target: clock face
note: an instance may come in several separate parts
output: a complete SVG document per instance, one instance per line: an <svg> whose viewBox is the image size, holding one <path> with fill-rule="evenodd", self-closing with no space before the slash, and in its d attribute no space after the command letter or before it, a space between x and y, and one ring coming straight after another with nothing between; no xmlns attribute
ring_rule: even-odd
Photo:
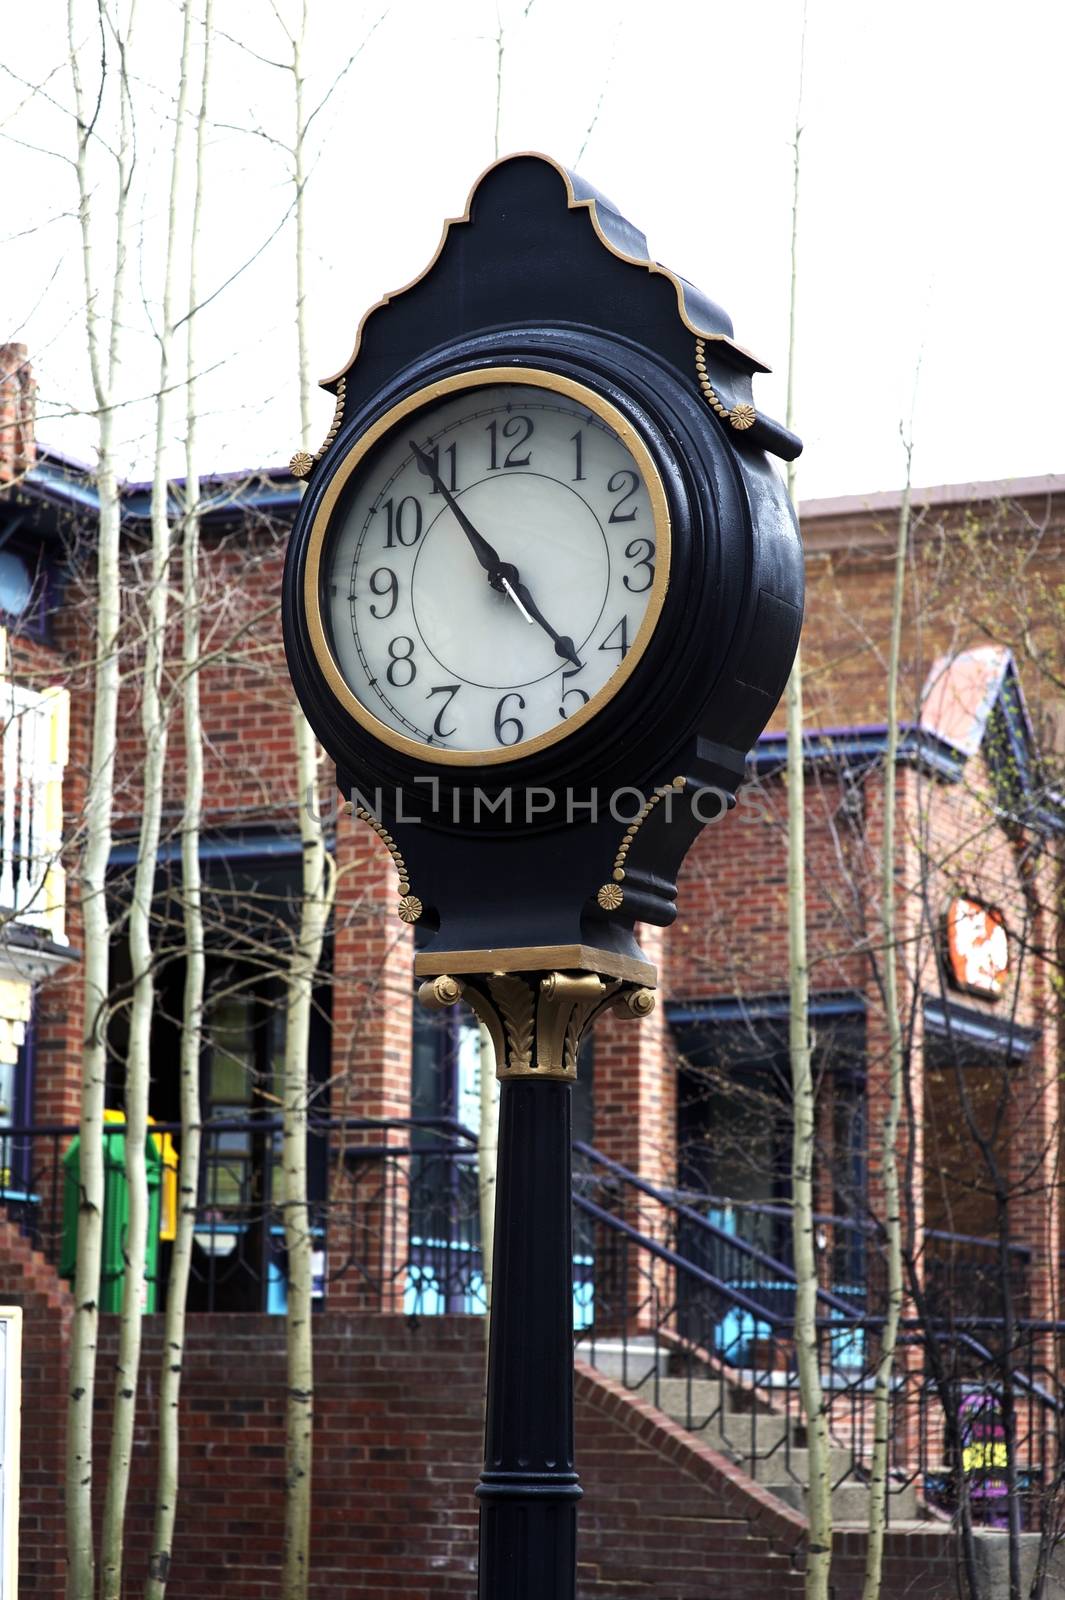
<svg viewBox="0 0 1065 1600"><path fill-rule="evenodd" d="M325 624L313 631L317 653L336 694L359 721L395 747L447 764L509 761L564 736L596 714L631 672L654 631L669 577L669 524L664 491L648 449L627 418L585 386L536 370L505 368L446 380L395 408L356 445L331 484L316 518L307 575L308 613Z"/></svg>

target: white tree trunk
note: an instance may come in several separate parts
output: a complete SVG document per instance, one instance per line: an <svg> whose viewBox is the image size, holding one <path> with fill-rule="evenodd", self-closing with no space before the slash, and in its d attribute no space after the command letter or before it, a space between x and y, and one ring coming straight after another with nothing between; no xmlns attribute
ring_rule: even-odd
<svg viewBox="0 0 1065 1600"><path fill-rule="evenodd" d="M154 1000L152 910L157 864L169 717L161 692L167 633L171 543L165 458L168 436L179 186L184 140L191 24L190 8L185 8L168 210L164 285L159 336L160 349L151 505L151 559L149 588L145 600L144 661L141 682L141 727L144 743L141 819L129 923L132 993L125 1078L125 1166L128 1194L128 1224L124 1248L123 1294L113 1401L111 1446L101 1539L101 1600L122 1600L125 1522L139 1381L142 1322L147 1296L145 1265L149 1228L149 1198L146 1157L150 1078L150 1035Z"/></svg>
<svg viewBox="0 0 1065 1600"><path fill-rule="evenodd" d="M294 724L303 869L300 927L287 978L287 1020L282 1097L282 1197L287 1262L285 1507L282 1588L283 1600L306 1600L309 1585L314 1403L312 1316L312 1223L307 1195L308 1052L314 978L319 965L335 887L335 873L325 845L318 795L317 747L311 729L299 708L294 709ZM306 39L307 0L301 0L298 29L291 39L294 106L293 178L295 187L297 326L301 447L311 449L310 370L306 312L305 192L306 183L303 54Z"/></svg>
<svg viewBox="0 0 1065 1600"><path fill-rule="evenodd" d="M200 495L196 444L197 422L195 314L198 289L197 257L204 185L212 0L205 0L203 17L204 47L200 102L196 126L194 190L188 288L186 418L186 488L182 553L182 707L185 750L185 776L181 842L185 969L180 1057L181 1148L178 1210L168 1283L159 1395L159 1436L156 1499L151 1555L145 1593L146 1600L162 1600L169 1573L179 1490L180 1446L179 1416L187 1299L199 1182L201 1142L200 1068L205 972L204 935L201 899L200 844L203 801L203 745L200 702Z"/></svg>
<svg viewBox="0 0 1065 1600"><path fill-rule="evenodd" d="M492 1300L492 1282L499 1112L499 1089L494 1048L487 1029L483 1025L479 1029L479 1115L478 1138L478 1192L483 1276L485 1297L485 1339L487 1348Z"/></svg>
<svg viewBox="0 0 1065 1600"><path fill-rule="evenodd" d="M307 1197L308 1051L315 974L319 965L333 897L334 875L324 841L317 799L317 751L312 731L298 708L294 712L297 764L300 782L300 826L303 849L303 883L300 928L288 975L287 1019L282 1096L282 1198L287 1265L286 1351L287 1359L284 1560L282 1590L284 1600L305 1600L309 1581L312 1450L314 1403L312 1320L312 1220Z"/></svg>
<svg viewBox="0 0 1065 1600"><path fill-rule="evenodd" d="M815 1233L813 1176L816 1145L816 1105L809 1026L809 971L807 954L802 659L799 648L786 690L787 728L789 991L789 1050L793 1105L792 1180L793 1259L796 1278L795 1336L802 1411L805 1418L809 1468L807 1499L809 1530L804 1588L807 1600L828 1600L832 1544L830 1444L816 1328L818 1282ZM801 118L806 19L804 6L798 102L795 122L786 418L789 428L793 423L798 265L797 261ZM794 503L796 480L794 462L788 465L788 493Z"/></svg>
<svg viewBox="0 0 1065 1600"><path fill-rule="evenodd" d="M910 519L912 444L906 443L906 479L898 518L887 689L887 730L884 763L884 802L880 906L883 955L883 990L888 1033L889 1067L888 1108L882 1131L882 1157L887 1280L887 1300L881 1348L875 1376L874 1399L874 1436L871 1466L868 1541L862 1600L879 1600L887 1506L887 1484L891 1389L903 1295L902 1227L897 1142L904 1097L904 1046L898 987L899 946L895 924L896 762L899 735L898 692L903 602Z"/></svg>
<svg viewBox="0 0 1065 1600"><path fill-rule="evenodd" d="M68 44L76 113L77 148L76 165L88 354L97 414L97 479L99 514L96 579L92 740L85 810L80 885L85 951L83 960L84 1034L79 1122L80 1192L67 1408L65 1487L68 1600L94 1600L95 1568L92 1527L93 1423L99 1307L104 1183L102 1134L105 1086L109 937L105 876L111 849L116 724L120 679L119 644L120 614L119 557L120 509L113 450L114 395L121 351L121 317L127 269L127 204L132 162L132 133L127 95L123 91L115 158L114 267L109 315L102 314L94 255L94 184L88 161L96 96L86 90L79 64L80 45L76 0L68 0ZM131 9L118 69L125 80L125 51L133 21Z"/></svg>

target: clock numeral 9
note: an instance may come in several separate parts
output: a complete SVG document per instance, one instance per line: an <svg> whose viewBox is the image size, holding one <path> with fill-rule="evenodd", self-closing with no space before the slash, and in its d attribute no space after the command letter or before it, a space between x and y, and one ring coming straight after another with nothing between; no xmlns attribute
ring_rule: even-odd
<svg viewBox="0 0 1065 1600"><path fill-rule="evenodd" d="M413 546L421 536L423 524L423 515L420 503L414 496L406 496L396 504L392 498L385 501L382 508L386 515L386 528L385 549L393 549L397 544L407 547Z"/></svg>
<svg viewBox="0 0 1065 1600"><path fill-rule="evenodd" d="M386 674L387 680L393 687L407 687L415 680L417 668L413 660L414 640L408 636L398 636L390 641L388 648L390 662Z"/></svg>
<svg viewBox="0 0 1065 1600"><path fill-rule="evenodd" d="M531 452L526 452L524 456L519 457L514 453L525 445L534 432L534 424L530 418L519 415L513 415L502 426L502 438L506 440L511 439L515 441L507 452L502 464L504 468L526 467L530 464ZM498 470L499 424L493 420L487 426L491 441L489 470Z"/></svg>
<svg viewBox="0 0 1065 1600"><path fill-rule="evenodd" d="M643 568L646 575L646 582L635 584L627 573L623 578L623 584L632 593L637 594L645 592L652 587L654 576L654 566L655 546L652 540L645 538L639 538L629 542L625 551L626 557L635 562L637 569Z"/></svg>
<svg viewBox="0 0 1065 1600"><path fill-rule="evenodd" d="M516 700L521 711L526 708L526 701L518 692L510 692L502 696L496 707L494 726L495 735L500 745L509 746L519 743L524 736L524 727L519 718L513 715L504 716L504 708L508 700ZM514 730L506 734L503 730Z"/></svg>
<svg viewBox="0 0 1065 1600"><path fill-rule="evenodd" d="M639 478L637 472L627 469L621 469L612 474L608 481L607 492L621 495L612 510L608 520L610 524L632 521L636 519L638 507L633 506L631 510L622 512L622 507L633 498L639 486Z"/></svg>
<svg viewBox="0 0 1065 1600"><path fill-rule="evenodd" d="M375 604L371 603L369 607L370 614L376 619L385 620L393 614L398 603L398 580L395 572L388 568L382 567L375 570L370 577L369 586L373 594L380 597L389 596L389 605L387 610L378 610ZM379 581L383 579L383 587Z"/></svg>

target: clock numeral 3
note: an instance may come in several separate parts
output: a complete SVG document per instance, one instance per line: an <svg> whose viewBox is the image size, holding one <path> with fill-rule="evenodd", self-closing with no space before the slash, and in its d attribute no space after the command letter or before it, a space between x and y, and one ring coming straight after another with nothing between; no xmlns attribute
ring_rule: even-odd
<svg viewBox="0 0 1065 1600"><path fill-rule="evenodd" d="M396 505L391 497L382 507L386 515L386 530L385 549L393 549L397 544L407 547L413 546L421 536L423 524L423 516L420 502L414 496L406 496Z"/></svg>
<svg viewBox="0 0 1065 1600"><path fill-rule="evenodd" d="M513 415L502 425L502 440L514 440L502 463L503 468L524 467L530 465L531 451L520 457L515 454L532 436L534 429L533 421L527 417L519 415ZM489 470L498 470L499 426L497 421L492 421L487 426L491 441Z"/></svg>
<svg viewBox="0 0 1065 1600"><path fill-rule="evenodd" d="M508 700L517 700L519 710L523 710L527 707L524 699L518 692L510 692L502 696L496 707L494 726L495 735L499 744L505 746L517 744L524 736L524 727L519 718L513 715L504 715L504 708ZM505 734L504 730L514 730Z"/></svg>
<svg viewBox="0 0 1065 1600"><path fill-rule="evenodd" d="M455 696L459 691L461 685L457 683L435 686L428 691L427 698L442 694L447 696L433 723L433 734L440 738L449 738L458 730L454 727L447 730L441 725L446 712Z"/></svg>
<svg viewBox="0 0 1065 1600"><path fill-rule="evenodd" d="M370 615L379 620L384 620L390 617L395 610L398 602L398 580L395 572L388 568L382 567L375 570L370 577L369 585L373 594L380 597L389 596L390 603L387 610L379 610L372 602L369 607ZM383 588L379 583L381 579L385 580Z"/></svg>
<svg viewBox="0 0 1065 1600"><path fill-rule="evenodd" d="M654 564L655 546L652 540L645 538L639 538L629 542L625 551L626 557L635 562L637 569L642 568L646 574L646 581L638 584L633 582L627 573L623 578L623 584L631 593L640 594L651 588L654 578Z"/></svg>
<svg viewBox="0 0 1065 1600"><path fill-rule="evenodd" d="M413 660L414 640L408 636L398 636L390 641L388 648L390 663L386 673L387 681L394 687L407 687L415 680L417 668Z"/></svg>
<svg viewBox="0 0 1065 1600"><path fill-rule="evenodd" d="M636 519L638 507L633 506L631 510L622 512L622 507L633 498L639 486L639 478L637 472L627 469L622 469L612 474L608 481L607 492L621 495L612 510L608 520L610 524L632 521Z"/></svg>

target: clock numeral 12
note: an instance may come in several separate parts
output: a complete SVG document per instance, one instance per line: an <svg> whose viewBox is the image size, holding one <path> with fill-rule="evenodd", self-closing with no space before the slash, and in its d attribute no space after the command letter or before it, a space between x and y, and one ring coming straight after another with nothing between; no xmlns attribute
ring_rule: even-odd
<svg viewBox="0 0 1065 1600"><path fill-rule="evenodd" d="M504 468L526 467L530 464L531 452L526 452L524 456L519 457L515 454L532 436L534 429L533 421L527 417L513 414L503 425L501 431L503 440L511 439L515 441L510 447L502 463ZM494 420L486 426L491 441L489 470L498 470L499 423Z"/></svg>

